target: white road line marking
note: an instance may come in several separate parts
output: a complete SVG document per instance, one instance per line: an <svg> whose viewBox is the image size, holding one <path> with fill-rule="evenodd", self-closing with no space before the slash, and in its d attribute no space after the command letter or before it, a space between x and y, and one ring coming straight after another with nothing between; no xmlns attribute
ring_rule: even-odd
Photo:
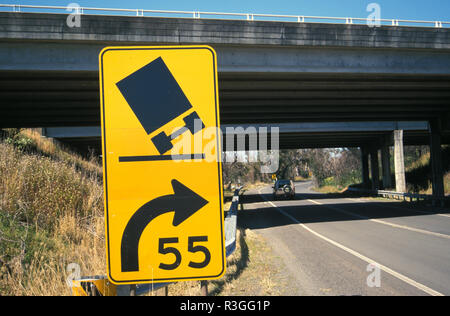
<svg viewBox="0 0 450 316"><path fill-rule="evenodd" d="M332 240L316 232L310 228L300 222L295 218L277 206L272 202L267 200L261 193L258 189L259 194L272 206L276 209L282 214L289 218L294 222L300 225L300 226L314 235L331 244L349 253L370 264L375 264L380 267L380 269L391 275L420 290L430 295L435 296L444 296L443 294L428 287L405 276L385 266L380 264L373 260L355 251Z"/></svg>
<svg viewBox="0 0 450 316"><path fill-rule="evenodd" d="M368 217L364 216L351 212L343 210L339 208L328 205L309 199L307 200L311 202L337 211L348 215L362 219L367 220L392 227L411 231L443 238L450 239L450 235L438 233L430 231L420 229L404 225L395 224L393 223L377 219L372 219Z"/></svg>
<svg viewBox="0 0 450 316"><path fill-rule="evenodd" d="M386 207L404 210L416 212L424 214L433 215L450 218L450 215L448 214L436 213L418 210L407 208L389 205L385 205ZM360 200L367 201L378 204L385 203L387 204L389 202L380 202L372 201L368 199L360 198L345 198L353 202Z"/></svg>

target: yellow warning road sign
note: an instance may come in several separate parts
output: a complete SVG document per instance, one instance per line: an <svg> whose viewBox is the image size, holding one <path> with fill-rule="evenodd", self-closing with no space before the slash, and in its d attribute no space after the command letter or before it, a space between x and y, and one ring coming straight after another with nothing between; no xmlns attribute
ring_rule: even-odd
<svg viewBox="0 0 450 316"><path fill-rule="evenodd" d="M72 281L72 290L73 296L117 296L117 287L109 282L105 277L101 277L89 277L78 279Z"/></svg>
<svg viewBox="0 0 450 316"><path fill-rule="evenodd" d="M106 234L106 247L109 279L116 284L212 279L221 277L225 271L225 256L222 201L221 141L220 136L216 56L214 50L207 46L173 46L169 47L106 47L100 54L100 79Z"/></svg>

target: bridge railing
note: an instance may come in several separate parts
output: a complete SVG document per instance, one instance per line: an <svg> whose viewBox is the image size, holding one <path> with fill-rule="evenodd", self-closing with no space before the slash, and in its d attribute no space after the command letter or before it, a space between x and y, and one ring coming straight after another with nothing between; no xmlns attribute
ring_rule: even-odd
<svg viewBox="0 0 450 316"><path fill-rule="evenodd" d="M421 26L439 28L450 28L450 21L444 21L415 20L399 19L372 19L368 18L336 17L296 15L249 13L214 12L198 11L159 10L137 9L101 8L74 6L50 6L32 5L10 4L0 4L0 8L5 8L10 12L50 13L57 13L63 10L66 15L68 11L73 14L112 15L132 15L140 17L153 17L157 16L164 17L184 17L197 19L208 18L237 20L260 21L269 21L303 23L365 24L370 21L371 25L396 26Z"/></svg>

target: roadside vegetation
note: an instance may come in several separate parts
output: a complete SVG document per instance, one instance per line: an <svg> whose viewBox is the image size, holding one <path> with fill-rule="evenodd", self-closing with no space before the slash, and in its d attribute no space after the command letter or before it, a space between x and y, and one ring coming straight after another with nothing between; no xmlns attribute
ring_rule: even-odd
<svg viewBox="0 0 450 316"><path fill-rule="evenodd" d="M279 164L278 169L274 175L279 179L288 179L296 181L300 181L313 180L315 187L323 189L332 189L338 191L354 183L359 183L361 171L359 148L342 148L340 149L315 149L279 150ZM249 188L256 185L262 185L272 183L272 174L267 174L261 173L261 164L256 162L250 163L234 162L232 163L225 163L223 166L225 183L239 183Z"/></svg>
<svg viewBox="0 0 450 316"><path fill-rule="evenodd" d="M406 162L406 169L405 167L406 174L407 188L409 192L428 194L432 193L431 177L432 177L430 157L430 153L428 149L423 149L419 147L415 149L413 154L407 156L413 156L413 159L409 158L409 161ZM444 174L444 189L446 195L450 194L450 146L442 146L442 158Z"/></svg>
<svg viewBox="0 0 450 316"><path fill-rule="evenodd" d="M4 130L0 144L0 295L71 295L71 290L65 282L69 273L65 268L71 263L79 264L81 273L102 274L105 268L104 255L103 195L101 180L102 174L101 168L96 159L87 160L60 146L47 139L41 138L37 132L30 130Z"/></svg>
<svg viewBox="0 0 450 316"><path fill-rule="evenodd" d="M312 172L316 180L314 189L319 192L326 193L335 193L344 192L349 185L361 186L361 166L359 160L359 150L345 150L337 155L329 150L318 150L319 153L313 161L319 166L312 166ZM406 146L404 150L406 179L408 192L412 193L431 194L432 190L431 180L432 174L431 169L430 154L428 146ZM444 177L445 194L450 194L450 146L442 146L442 153ZM393 156L391 152L391 171L393 188L386 188L395 190L395 174ZM381 163L380 165L380 178L382 174Z"/></svg>
<svg viewBox="0 0 450 316"><path fill-rule="evenodd" d="M345 192L348 186L360 186L362 170L359 148L338 148L324 149L313 149L283 150L279 151L279 167L275 175L280 179L291 179L295 181L313 180L314 190L323 193L336 193ZM428 146L405 146L404 151L407 188L408 192L417 193L431 194L431 175L430 154ZM249 163L236 162L223 164L225 184L239 183L249 187L257 185L272 183L271 174L264 174L260 172L261 165L257 163ZM445 194L450 194L450 146L442 146ZM395 177L393 152L391 148L391 170L393 187L395 187ZM380 178L382 173L380 162Z"/></svg>

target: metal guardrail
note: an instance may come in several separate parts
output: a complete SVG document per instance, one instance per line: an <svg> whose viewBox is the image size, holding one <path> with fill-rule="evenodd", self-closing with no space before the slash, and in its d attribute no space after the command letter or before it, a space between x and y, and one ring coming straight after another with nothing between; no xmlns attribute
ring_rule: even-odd
<svg viewBox="0 0 450 316"><path fill-rule="evenodd" d="M386 26L422 26L440 28L446 28L450 27L450 22L446 21L410 20L404 19L379 19L340 17L313 16L301 15L266 14L258 13L241 13L219 12L193 11L161 10L133 9L107 8L82 7L46 6L32 5L10 4L0 4L0 7L8 8L13 12L48 13L54 13L54 11L69 11L82 15L91 12L98 13L95 15L104 15L108 13L116 15L134 15L140 17L150 16L177 17L185 17L197 19L208 18L229 19L233 19L253 21L277 21L303 23L324 23L361 24L365 24L369 21L374 24L378 24Z"/></svg>
<svg viewBox="0 0 450 316"><path fill-rule="evenodd" d="M237 214L239 202L239 195L241 188L235 190L231 205L226 218L225 219L225 237L226 257L230 256L236 249L236 234L237 218Z"/></svg>
<svg viewBox="0 0 450 316"><path fill-rule="evenodd" d="M387 198L400 199L406 200L408 197L411 203L412 201L413 203L413 199L416 199L416 201L424 200L433 200L433 196L431 195L412 193L404 193L392 191L380 190L376 190L377 195Z"/></svg>
<svg viewBox="0 0 450 316"><path fill-rule="evenodd" d="M417 201L433 201L434 199L432 195L425 194L411 193L405 193L393 191L381 190L372 190L359 188L349 187L347 190L351 192L362 192L372 194L386 198L390 198L394 199L407 201L408 198L410 202Z"/></svg>

